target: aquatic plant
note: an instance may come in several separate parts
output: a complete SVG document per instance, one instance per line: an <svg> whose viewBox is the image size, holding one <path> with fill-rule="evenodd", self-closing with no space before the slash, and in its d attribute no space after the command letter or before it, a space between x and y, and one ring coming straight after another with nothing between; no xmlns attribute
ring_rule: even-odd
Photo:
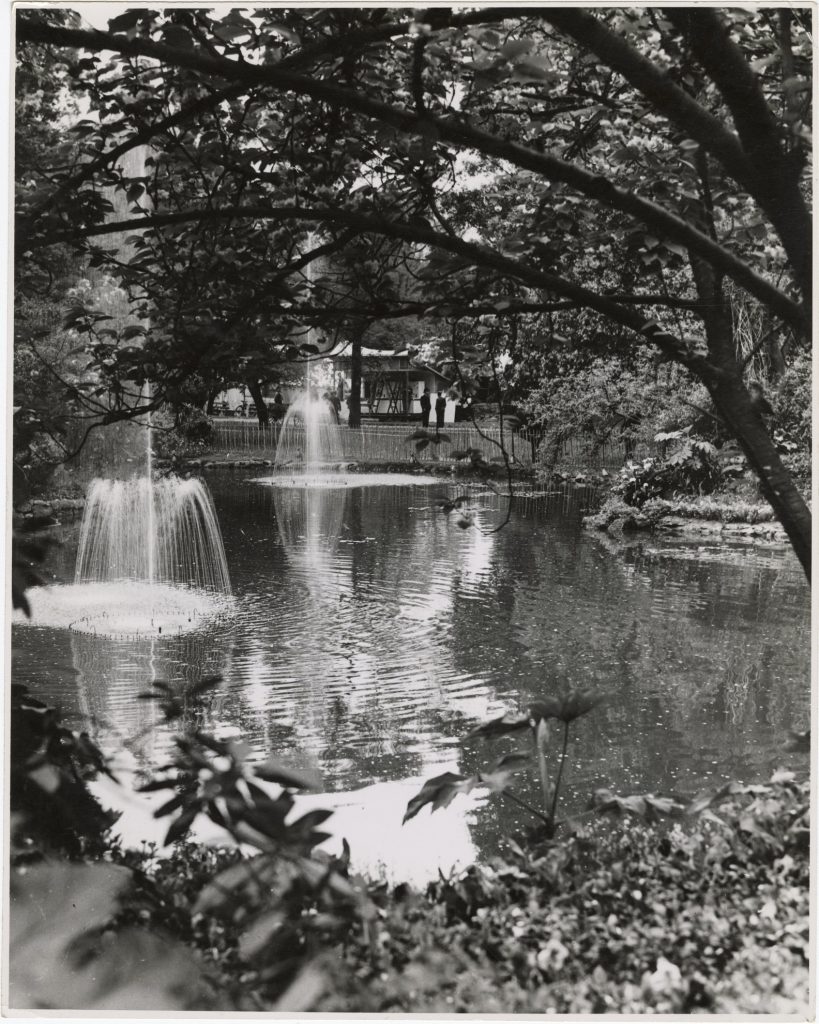
<svg viewBox="0 0 819 1024"><path fill-rule="evenodd" d="M466 739L492 739L528 730L539 779L542 807L537 809L509 788L512 778L517 771L531 763L530 754L521 752L506 754L488 770L469 777L449 772L426 781L421 790L408 804L403 822L410 820L427 804L431 804L433 810L448 806L457 795L481 786L500 794L524 808L540 820L543 835L550 840L555 833L557 808L567 751L571 723L588 713L603 702L605 696L590 690L574 690L561 697L552 697L532 703L524 716L506 715L483 724L471 732ZM562 723L562 741L554 783L550 780L549 761L551 737L550 720Z"/></svg>

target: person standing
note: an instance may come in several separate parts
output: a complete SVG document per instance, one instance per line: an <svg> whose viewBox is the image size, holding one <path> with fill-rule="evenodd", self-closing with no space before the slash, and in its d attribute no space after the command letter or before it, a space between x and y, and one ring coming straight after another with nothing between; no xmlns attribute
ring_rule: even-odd
<svg viewBox="0 0 819 1024"><path fill-rule="evenodd" d="M425 387L423 393L420 398L420 404L422 415L422 425L425 429L429 426L429 422L431 409L431 401L429 388Z"/></svg>
<svg viewBox="0 0 819 1024"><path fill-rule="evenodd" d="M446 399L443 392L439 392L435 403L436 421L436 428L439 429L444 426L444 419L446 407Z"/></svg>

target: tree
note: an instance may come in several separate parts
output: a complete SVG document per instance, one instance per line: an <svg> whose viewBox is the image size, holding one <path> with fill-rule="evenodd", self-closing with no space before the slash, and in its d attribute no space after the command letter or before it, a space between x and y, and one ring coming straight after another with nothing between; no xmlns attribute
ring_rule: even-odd
<svg viewBox="0 0 819 1024"><path fill-rule="evenodd" d="M296 324L304 291L293 283L293 254L314 227L341 252L358 238L380 236L429 252L425 315L473 316L481 303L506 319L522 304L570 310L622 334L680 364L705 385L720 415L739 441L808 574L811 518L744 386L725 281L758 301L794 342L805 344L810 305L810 219L806 205L809 41L801 13L683 8L660 10L549 8L408 11L377 9L233 12L223 17L200 11L127 11L100 33L50 24L35 11L20 12L17 37L23 42L72 47L84 53L75 74L101 116L81 122L82 161L52 174L52 191L23 201L17 239L23 253L66 242L91 251L105 264L100 240L117 231L139 231L147 243L142 275L161 273L161 252L226 305L231 298L226 262L238 269L238 306L247 307L246 282L276 299L259 306L258 332L269 339L273 324ZM184 335L179 308L172 315L161 282L154 279L141 295L154 328L151 343L188 373L175 348ZM497 211L458 192L463 150L481 155ZM151 174L128 178L115 163L129 148L149 142L158 154ZM106 224L99 198L103 186L122 188L132 204L129 216ZM199 276L210 252L211 272Z"/></svg>

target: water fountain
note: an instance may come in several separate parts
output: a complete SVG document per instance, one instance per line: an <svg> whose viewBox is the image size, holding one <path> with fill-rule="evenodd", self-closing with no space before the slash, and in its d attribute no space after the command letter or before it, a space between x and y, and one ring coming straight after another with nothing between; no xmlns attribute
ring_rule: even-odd
<svg viewBox="0 0 819 1024"><path fill-rule="evenodd" d="M32 624L127 641L174 636L188 633L227 617L231 608L231 589L222 539L209 493L202 482L169 477L154 482L148 475L124 480L94 480L89 489L80 533L74 583L34 588L28 592Z"/></svg>
<svg viewBox="0 0 819 1024"><path fill-rule="evenodd" d="M146 476L125 480L93 480L88 493L79 542L75 575L75 583L100 583L130 581L191 587L219 594L229 594L231 589L221 536L210 496L200 480L169 477L154 482Z"/></svg>
<svg viewBox="0 0 819 1024"><path fill-rule="evenodd" d="M274 463L278 475L298 477L304 483L304 477L314 478L318 474L336 471L343 465L343 449L333 408L308 382L306 389L287 409L282 426Z"/></svg>

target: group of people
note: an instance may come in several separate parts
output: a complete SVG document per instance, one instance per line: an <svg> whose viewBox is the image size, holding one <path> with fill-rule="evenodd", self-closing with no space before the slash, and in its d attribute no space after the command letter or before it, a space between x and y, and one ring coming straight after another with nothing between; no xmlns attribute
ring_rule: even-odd
<svg viewBox="0 0 819 1024"><path fill-rule="evenodd" d="M422 427L428 428L432 406L431 396L429 388L425 387L423 393L420 398L420 404L422 415ZM446 398L444 392L439 392L435 402L436 427L440 428L444 426L444 420L446 408Z"/></svg>
<svg viewBox="0 0 819 1024"><path fill-rule="evenodd" d="M422 417L422 424L424 428L429 427L432 408L432 396L429 388L425 387L423 393L419 398ZM327 390L320 397L329 407L336 423L340 422L341 400L335 392ZM447 399L444 392L440 390L435 400L434 407L437 429L444 426ZM273 418L277 420L283 417L286 406L284 404L281 392L277 390L273 402ZM319 400L318 388L312 387L310 393L313 400ZM411 407L412 395L408 394L407 406Z"/></svg>

